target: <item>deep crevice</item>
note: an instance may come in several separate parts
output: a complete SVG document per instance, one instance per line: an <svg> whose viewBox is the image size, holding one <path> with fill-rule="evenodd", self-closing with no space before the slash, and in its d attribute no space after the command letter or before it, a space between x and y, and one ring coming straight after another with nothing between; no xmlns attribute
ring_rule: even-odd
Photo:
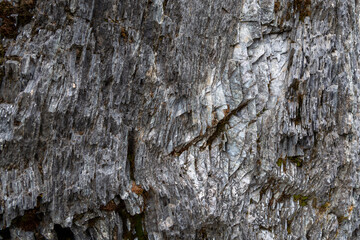
<svg viewBox="0 0 360 240"><path fill-rule="evenodd" d="M231 111L229 110L225 113L225 117L216 123L216 125L207 129L205 133L205 134L197 136L192 140L189 142L184 144L179 147L176 147L171 153L171 155L175 156L179 156L191 146L194 145L200 141L204 139L206 139L206 145L201 147L201 151L202 149L203 151L206 146L211 146L212 143L220 134L221 133L225 131L225 126L233 115L237 113L246 107L251 100L251 99L247 100L246 100L240 104L239 105L238 107Z"/></svg>
<svg viewBox="0 0 360 240"><path fill-rule="evenodd" d="M0 238L1 236L3 240L10 240L11 238L11 234L9 228L4 228L6 229L0 230Z"/></svg>
<svg viewBox="0 0 360 240"><path fill-rule="evenodd" d="M57 224L55 224L54 227L55 233L56 231L57 239L60 240L75 240L74 234L73 233L70 228L66 227L66 228L61 227L61 225Z"/></svg>
<svg viewBox="0 0 360 240"><path fill-rule="evenodd" d="M127 150L127 159L129 163L129 169L130 179L134 181L135 181L135 143L135 132L132 130L128 132L128 136L127 141L128 141Z"/></svg>
<svg viewBox="0 0 360 240"><path fill-rule="evenodd" d="M39 212L39 208L37 206L36 208L28 210L26 210L22 216L17 217L13 220L12 221L12 225L25 231L36 231L36 230L39 226L43 218L43 213Z"/></svg>
<svg viewBox="0 0 360 240"><path fill-rule="evenodd" d="M144 223L145 214L143 210L140 214L132 215L127 211L125 201L118 196L117 197L119 204L114 203L117 201L113 200L109 201L105 206L101 206L100 209L101 211L112 212L116 212L120 217L122 221L122 235L123 239L127 239L134 240L134 239L143 240L148 239L148 236L143 223ZM91 234L91 230L95 223L99 218L94 218L91 225L89 221L89 227L87 231L90 236ZM143 192L142 195L144 198L144 206L148 196L148 192ZM128 222L130 222L130 228L129 230Z"/></svg>
<svg viewBox="0 0 360 240"><path fill-rule="evenodd" d="M121 218L123 225L123 239L128 239L132 240L136 239L140 240L144 240L148 239L148 236L143 224L145 216L144 212L137 214L133 216L128 213L126 209L125 201L124 200L120 200L120 202L118 206L118 212ZM127 224L127 220L129 220L131 224L130 225L131 229L128 229Z"/></svg>

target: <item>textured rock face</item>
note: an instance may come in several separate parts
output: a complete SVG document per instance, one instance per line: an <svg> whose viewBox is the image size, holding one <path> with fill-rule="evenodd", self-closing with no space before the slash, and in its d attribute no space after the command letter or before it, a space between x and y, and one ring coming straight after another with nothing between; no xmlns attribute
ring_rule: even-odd
<svg viewBox="0 0 360 240"><path fill-rule="evenodd" d="M0 80L0 239L276 239L360 239L359 98L359 17L360 3L356 0L215 0L208 1L129 0L23 0L0 3Z"/></svg>

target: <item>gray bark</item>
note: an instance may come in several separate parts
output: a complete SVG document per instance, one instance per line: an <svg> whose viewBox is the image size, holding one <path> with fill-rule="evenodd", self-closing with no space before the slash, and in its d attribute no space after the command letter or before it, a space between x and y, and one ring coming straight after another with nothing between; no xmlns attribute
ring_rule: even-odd
<svg viewBox="0 0 360 240"><path fill-rule="evenodd" d="M0 2L0 239L242 239L360 239L360 169L359 50L360 4L358 0L173 0L13 0Z"/></svg>

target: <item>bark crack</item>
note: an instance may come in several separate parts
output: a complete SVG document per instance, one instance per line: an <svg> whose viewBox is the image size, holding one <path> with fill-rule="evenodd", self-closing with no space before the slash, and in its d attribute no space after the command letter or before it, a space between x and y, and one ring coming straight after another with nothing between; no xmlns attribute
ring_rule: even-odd
<svg viewBox="0 0 360 240"><path fill-rule="evenodd" d="M183 152L187 150L193 145L195 145L202 140L206 139L206 143L199 149L204 151L206 147L211 145L216 138L223 132L226 131L225 126L233 115L245 108L252 99L248 99L239 104L239 106L231 111L226 115L219 121L218 121L216 125L207 129L205 133L196 137L187 143L185 143L179 146L174 148L174 149L170 154L170 155L175 156L180 156Z"/></svg>

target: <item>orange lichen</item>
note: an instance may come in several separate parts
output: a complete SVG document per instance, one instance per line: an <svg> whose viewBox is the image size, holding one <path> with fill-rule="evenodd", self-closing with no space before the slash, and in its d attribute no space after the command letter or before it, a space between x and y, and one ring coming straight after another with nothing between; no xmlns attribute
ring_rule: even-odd
<svg viewBox="0 0 360 240"><path fill-rule="evenodd" d="M226 117L230 112L230 107L231 106L227 105L227 109L223 109L223 112Z"/></svg>
<svg viewBox="0 0 360 240"><path fill-rule="evenodd" d="M110 211L115 211L117 208L117 206L113 200L112 200L105 205L106 206L102 206L101 205L100 210L105 211L112 212Z"/></svg>
<svg viewBox="0 0 360 240"><path fill-rule="evenodd" d="M131 191L138 195L142 195L144 191L142 187L140 185L136 185L135 181L134 183L133 181Z"/></svg>
<svg viewBox="0 0 360 240"><path fill-rule="evenodd" d="M349 214L350 213L353 211L354 207L355 206L351 205L348 210Z"/></svg>

